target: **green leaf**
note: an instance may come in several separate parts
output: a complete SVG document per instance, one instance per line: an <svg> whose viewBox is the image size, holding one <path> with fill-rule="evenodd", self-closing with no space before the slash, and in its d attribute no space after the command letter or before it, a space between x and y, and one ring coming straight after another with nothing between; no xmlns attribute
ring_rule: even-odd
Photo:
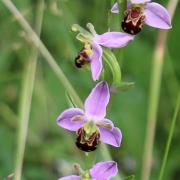
<svg viewBox="0 0 180 180"><path fill-rule="evenodd" d="M67 101L67 102L70 108L71 107L79 107L77 105L73 100L73 99L70 94L66 91L65 90L65 94Z"/></svg>
<svg viewBox="0 0 180 180"><path fill-rule="evenodd" d="M113 80L112 84L114 85L118 85L119 87L121 80L121 70L118 62L115 56L111 50L104 48L103 49L103 58L109 67L112 73L113 79Z"/></svg>

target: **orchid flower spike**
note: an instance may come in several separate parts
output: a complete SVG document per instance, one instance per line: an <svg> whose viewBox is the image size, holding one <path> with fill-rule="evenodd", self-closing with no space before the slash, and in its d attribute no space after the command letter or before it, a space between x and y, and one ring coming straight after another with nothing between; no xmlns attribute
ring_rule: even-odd
<svg viewBox="0 0 180 180"><path fill-rule="evenodd" d="M59 117L57 119L57 124L61 127L66 129L70 131L75 131L77 135L76 144L78 148L82 150L87 152L95 150L100 140L104 143L109 144L116 147L119 147L121 143L122 135L120 129L114 126L111 120L105 118L106 112L106 107L109 101L110 97L110 95L108 85L106 82L102 81L103 82L98 83L92 91L85 101L84 106L84 110L77 108L70 108L61 113Z"/></svg>
<svg viewBox="0 0 180 180"><path fill-rule="evenodd" d="M146 24L153 27L161 29L169 29L172 27L171 24L171 18L167 10L161 5L157 3L151 2L150 1L152 0L130 0L132 1L127 1L127 9L125 12L125 16L123 21L121 25L124 32L134 35L135 35L140 32L144 24ZM111 12L114 13L119 13L119 10L118 3L115 3L112 7Z"/></svg>
<svg viewBox="0 0 180 180"><path fill-rule="evenodd" d="M78 68L80 68L84 65L90 63L92 75L92 77L94 81L98 80L99 77L101 73L103 67L102 62L102 56L103 52L101 46L109 48L119 48L123 47L127 45L129 41L133 40L134 37L126 33L120 32L107 32L103 34L99 35L96 32L93 25L90 23L87 24L88 31L76 24L73 25L72 28L73 31L79 31L79 34L75 37L79 40L84 43L84 48L80 51L78 55L75 59L75 63Z"/></svg>
<svg viewBox="0 0 180 180"><path fill-rule="evenodd" d="M110 180L110 178L116 176L118 172L117 163L113 161L106 161L104 162L100 162L96 164L88 171L82 171L80 175L81 176L74 175L63 177L57 180Z"/></svg>

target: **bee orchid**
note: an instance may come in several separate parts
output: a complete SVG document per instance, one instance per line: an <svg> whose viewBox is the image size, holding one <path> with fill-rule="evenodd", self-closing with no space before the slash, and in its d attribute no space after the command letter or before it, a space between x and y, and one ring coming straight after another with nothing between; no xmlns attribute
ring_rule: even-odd
<svg viewBox="0 0 180 180"><path fill-rule="evenodd" d="M90 64L92 75L92 77L94 81L98 80L101 73L103 67L102 58L103 52L102 47L113 48L121 48L127 45L129 41L133 40L134 37L126 33L122 32L107 32L103 34L99 35L96 32L93 25L90 23L87 24L88 31L76 24L73 25L72 28L73 31L77 31L81 32L77 35L77 39L84 43L84 47L83 48L75 59L75 63L78 68L80 68L84 65L86 64Z"/></svg>
<svg viewBox="0 0 180 180"><path fill-rule="evenodd" d="M87 152L95 150L100 141L104 143L109 144L116 147L119 147L121 143L122 135L120 129L114 126L111 120L105 118L106 112L106 108L110 98L109 88L107 83L103 81L99 83L98 83L92 91L85 101L83 110L78 108L70 108L61 113L59 117L57 119L57 124L61 127L66 129L70 131L75 131L77 135L76 144L78 148L82 150Z"/></svg>
<svg viewBox="0 0 180 180"><path fill-rule="evenodd" d="M144 24L157 28L164 29L169 29L172 27L171 24L171 18L167 10L163 6L159 4L154 2L150 2L150 0L130 0L132 1L127 1L127 9L125 12L124 20L123 20L121 25L124 32L134 35L135 35L140 32ZM114 13L119 13L119 8L118 3L115 3L112 7L111 12Z"/></svg>
<svg viewBox="0 0 180 180"><path fill-rule="evenodd" d="M74 175L63 177L58 180L110 180L111 177L116 176L118 171L117 164L116 162L112 161L106 161L104 162L100 162L96 164L88 171L82 171L80 175L81 176Z"/></svg>

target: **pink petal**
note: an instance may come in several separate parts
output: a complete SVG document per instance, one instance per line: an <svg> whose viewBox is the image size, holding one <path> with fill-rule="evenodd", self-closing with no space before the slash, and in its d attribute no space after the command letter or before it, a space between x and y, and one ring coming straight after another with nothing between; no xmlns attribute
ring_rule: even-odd
<svg viewBox="0 0 180 180"><path fill-rule="evenodd" d="M99 77L101 73L103 65L102 64L102 49L98 44L94 43L92 45L93 54L90 58L91 63L91 67L92 77L94 81L98 80Z"/></svg>
<svg viewBox="0 0 180 180"><path fill-rule="evenodd" d="M90 94L87 98L84 105L85 109L86 118L90 120L92 120L92 119L96 121L100 120L104 118L106 114L106 107L109 101L110 97L109 88L107 83L103 81L99 83L93 89Z"/></svg>
<svg viewBox="0 0 180 180"><path fill-rule="evenodd" d="M94 39L95 42L105 47L112 48L120 48L125 46L129 43L128 42L134 39L134 36L131 35L126 33L120 32L107 32L101 35L96 35Z"/></svg>
<svg viewBox="0 0 180 180"><path fill-rule="evenodd" d="M119 9L117 1L112 7L111 10L112 13L119 13Z"/></svg>
<svg viewBox="0 0 180 180"><path fill-rule="evenodd" d="M121 142L122 138L122 134L119 128L115 127L111 129L103 127L104 126L99 126L100 134L100 141L102 141L104 143L109 144L116 147L120 147Z"/></svg>
<svg viewBox="0 0 180 180"><path fill-rule="evenodd" d="M70 176L63 177L59 179L57 180L80 180L80 176L72 175Z"/></svg>
<svg viewBox="0 0 180 180"><path fill-rule="evenodd" d="M144 12L145 14L145 23L150 26L157 28L164 29L170 29L172 27L171 24L171 18L168 12L164 7L157 3L147 3L147 6L146 4Z"/></svg>
<svg viewBox="0 0 180 180"><path fill-rule="evenodd" d="M101 162L94 165L90 170L90 174L93 179L98 180L108 180L112 177L117 175L118 170L117 165L117 163L113 161L108 161L104 162Z"/></svg>
<svg viewBox="0 0 180 180"><path fill-rule="evenodd" d="M114 125L112 121L106 118L105 118L99 122L103 123L110 124L111 127L114 128Z"/></svg>
<svg viewBox="0 0 180 180"><path fill-rule="evenodd" d="M61 113L57 119L57 124L61 127L67 129L71 131L77 131L85 122L85 120L81 119L82 120L75 119L75 116L80 117L80 116L83 117L84 115L84 114L83 110L82 110L78 108L71 108L69 109L68 109Z"/></svg>
<svg viewBox="0 0 180 180"><path fill-rule="evenodd" d="M131 3L134 4L144 4L151 1L152 0L131 0Z"/></svg>

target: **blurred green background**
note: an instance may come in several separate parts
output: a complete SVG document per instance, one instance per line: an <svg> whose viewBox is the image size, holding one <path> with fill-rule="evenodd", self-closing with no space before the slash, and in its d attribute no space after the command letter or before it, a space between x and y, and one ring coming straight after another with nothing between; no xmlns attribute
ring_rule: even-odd
<svg viewBox="0 0 180 180"><path fill-rule="evenodd" d="M78 163L85 167L85 156L76 147L74 143L75 136L62 129L57 126L56 121L57 116L65 109L69 106L65 94L63 86L53 71L42 57L43 56L39 56L34 89L30 119L23 170L23 179L32 180L56 179L61 176L73 174L73 163ZM155 46L158 30L145 26L142 32L127 47L123 48L123 55L118 56L121 50L114 50L122 70L122 77L123 81L131 81L135 82L135 87L128 91L112 95L111 101L108 107L108 112L107 117L113 120L116 126L122 129L123 137L122 145L119 149L108 146L114 160L118 162L119 166L119 171L126 175L136 174L136 180L140 179L144 140L146 127L148 105L153 51ZM75 39L75 34L71 32L71 24L78 23L85 27L86 23L90 22L94 24L96 30L100 34L108 30L108 25L111 24L111 30L119 30L119 22L116 15L109 15L109 11L111 4L110 0L47 0L45 8L42 29L41 38L81 97L83 101L89 93L91 88L96 84L92 81L90 72L84 69L78 70L74 65L74 59L83 45ZM32 46L27 43L23 36L23 31L14 18L4 6L0 2L0 115L0 180L13 172L17 140L17 136L19 105L22 88L22 82L31 52ZM180 8L179 4L172 23L173 27L169 32L161 87L157 126L155 139L152 180L157 179L166 142L170 124L175 106L180 80L180 47L179 43L180 37ZM180 179L180 146L179 142L180 134L180 122L178 121L176 127L165 173L164 180L176 180ZM37 0L15 0L13 1L33 27L35 21ZM159 3L166 5L167 1L160 0ZM108 22L108 16L111 22Z"/></svg>

